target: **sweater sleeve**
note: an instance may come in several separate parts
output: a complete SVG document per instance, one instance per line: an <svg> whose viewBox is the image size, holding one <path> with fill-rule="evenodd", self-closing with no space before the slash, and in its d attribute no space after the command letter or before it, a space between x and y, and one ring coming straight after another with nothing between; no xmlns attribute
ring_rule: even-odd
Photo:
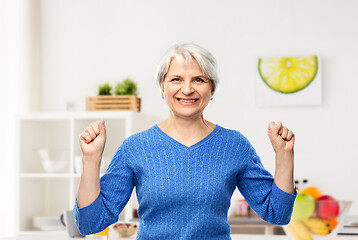
<svg viewBox="0 0 358 240"><path fill-rule="evenodd" d="M82 208L78 208L77 199L75 203L74 210L75 222L81 234L86 235L96 233L102 231L108 226L118 221L118 216L127 203L132 193L134 187L135 177L132 167L131 169L123 143L116 152L105 174L100 178L100 193L98 197L94 202L87 206Z"/></svg>
<svg viewBox="0 0 358 240"><path fill-rule="evenodd" d="M297 193L293 194L285 192L277 187L272 176L263 166L260 158L253 147L248 142L249 148L244 157L243 165L242 171L237 176L237 187L245 199L248 203L262 219L270 223L280 225L285 225L289 223L291 216L295 199Z"/></svg>

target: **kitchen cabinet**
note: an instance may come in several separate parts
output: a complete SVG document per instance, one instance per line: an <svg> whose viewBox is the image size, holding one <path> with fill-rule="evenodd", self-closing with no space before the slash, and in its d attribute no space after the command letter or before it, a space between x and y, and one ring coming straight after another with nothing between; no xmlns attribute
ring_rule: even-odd
<svg viewBox="0 0 358 240"><path fill-rule="evenodd" d="M231 229L231 233L234 234L252 234L273 235L285 235L285 233L282 227L282 226L271 224L261 219L259 216L255 215L256 216L251 216L247 217L243 216L239 216L229 217L228 220L229 225L230 223Z"/></svg>
<svg viewBox="0 0 358 240"><path fill-rule="evenodd" d="M107 111L108 112L70 112L58 113L52 112L30 113L18 115L16 119L17 123L16 144L16 186L18 190L16 198L18 207L16 215L17 228L19 232L40 230L32 225L34 216L60 216L63 211L73 208L81 174L75 166L81 158L81 151L78 140L80 133L84 131L92 122L101 119L105 119L107 134L107 139L101 167L101 174L104 173L114 153L124 139L134 133L149 127L153 123L149 120L144 118L141 113L129 111ZM65 166L60 172L49 172L44 170L39 152L41 148L53 152L61 152L65 161ZM130 199L127 205L120 215L118 220L129 221L133 218L133 214L138 205L134 190Z"/></svg>
<svg viewBox="0 0 358 240"><path fill-rule="evenodd" d="M39 233L33 232L26 234L22 234L18 236L11 237L5 238L0 238L0 240L49 240L47 239L56 240L80 240L89 239L87 238L72 238L68 237L67 232L63 231L56 231L54 232L43 232ZM281 236L274 236L250 234L231 234L231 239L234 240L290 240L292 239L288 236L283 235ZM339 235L334 238L334 239L343 240L352 240L357 239L356 236L345 236ZM135 237L130 237L132 238L120 238L124 240L127 239L135 239Z"/></svg>

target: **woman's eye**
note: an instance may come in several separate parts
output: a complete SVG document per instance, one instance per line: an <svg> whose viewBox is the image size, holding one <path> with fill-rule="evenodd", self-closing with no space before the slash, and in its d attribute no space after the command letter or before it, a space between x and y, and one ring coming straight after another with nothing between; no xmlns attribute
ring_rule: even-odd
<svg viewBox="0 0 358 240"><path fill-rule="evenodd" d="M180 79L178 78L175 78L171 79L171 81L180 81Z"/></svg>
<svg viewBox="0 0 358 240"><path fill-rule="evenodd" d="M195 82L200 83L204 82L204 80L200 78L196 78L195 81Z"/></svg>

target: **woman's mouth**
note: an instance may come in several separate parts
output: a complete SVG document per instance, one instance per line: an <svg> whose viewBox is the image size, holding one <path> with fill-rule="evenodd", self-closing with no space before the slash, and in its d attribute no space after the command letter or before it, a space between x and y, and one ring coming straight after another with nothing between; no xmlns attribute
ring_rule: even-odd
<svg viewBox="0 0 358 240"><path fill-rule="evenodd" d="M199 100L200 99L189 99L177 98L178 101L184 103L193 103Z"/></svg>

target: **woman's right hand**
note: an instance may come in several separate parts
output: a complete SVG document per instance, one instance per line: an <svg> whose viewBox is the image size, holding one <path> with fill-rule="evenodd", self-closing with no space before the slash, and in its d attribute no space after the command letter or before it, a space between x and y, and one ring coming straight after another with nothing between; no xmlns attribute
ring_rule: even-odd
<svg viewBox="0 0 358 240"><path fill-rule="evenodd" d="M105 144L106 140L106 131L105 127L104 120L99 120L101 121L94 122L82 133L80 135L79 139L80 145L83 155L83 169L79 186L78 190L77 199L78 207L81 208L89 205L97 199L99 195L100 191L100 165Z"/></svg>
<svg viewBox="0 0 358 240"><path fill-rule="evenodd" d="M80 145L83 155L83 157L87 157L94 158L101 160L106 140L106 130L104 120L99 120L101 121L94 122L82 133L80 135L79 139Z"/></svg>

